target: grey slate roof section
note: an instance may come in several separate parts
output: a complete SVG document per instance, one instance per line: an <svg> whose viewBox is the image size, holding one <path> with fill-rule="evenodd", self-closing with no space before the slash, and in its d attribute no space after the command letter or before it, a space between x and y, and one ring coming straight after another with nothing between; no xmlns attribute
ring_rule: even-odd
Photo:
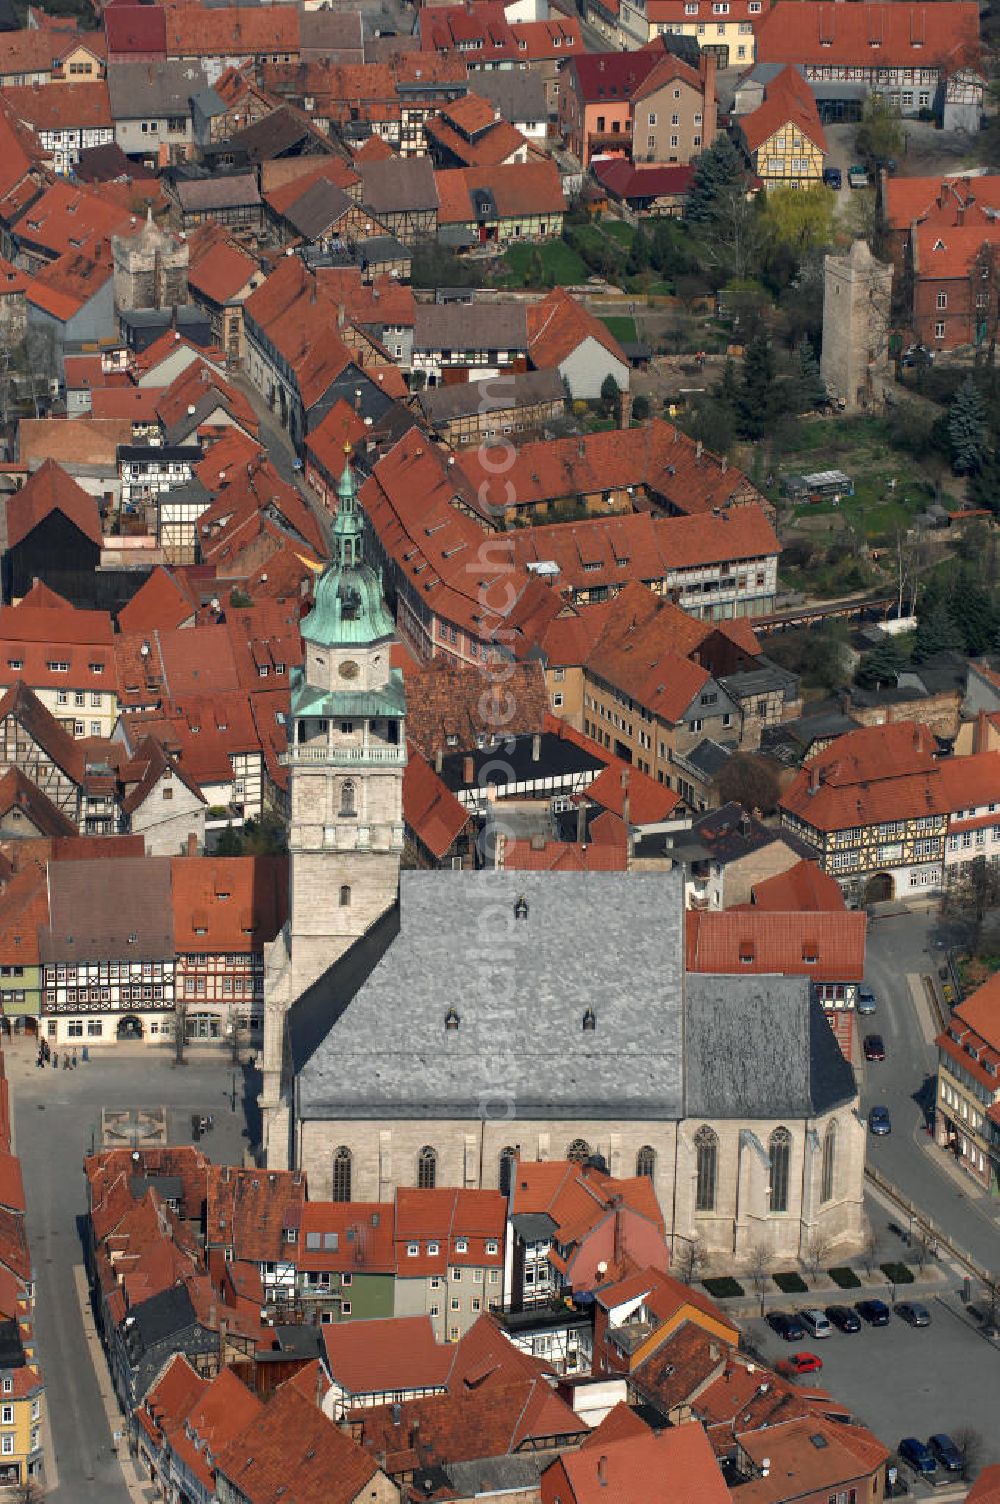
<svg viewBox="0 0 1000 1504"><path fill-rule="evenodd" d="M710 780L717 775L725 765L731 755L731 749L710 738L705 738L694 747L684 754L684 760L698 770L706 779ZM171 493L172 500L176 493Z"/></svg>
<svg viewBox="0 0 1000 1504"><path fill-rule="evenodd" d="M474 381L428 389L419 395L418 404L428 421L443 423L459 418L520 407L529 407L539 403L562 402L565 396L562 378L555 367L547 367L537 371L511 374L480 381Z"/></svg>
<svg viewBox="0 0 1000 1504"><path fill-rule="evenodd" d="M438 197L432 162L426 157L395 158L357 164L363 186L362 199L364 206L377 217L381 213L426 210L438 210Z"/></svg>
<svg viewBox="0 0 1000 1504"><path fill-rule="evenodd" d="M500 113L502 118L515 125L546 122L548 116L543 79L540 74L529 69L509 69L505 70L478 70L470 82L471 91L490 102Z"/></svg>
<svg viewBox="0 0 1000 1504"><path fill-rule="evenodd" d="M205 75L201 65L190 61L166 61L154 63L138 62L113 63L108 66L107 75L112 120L155 118L166 116L189 116L191 98L205 89Z"/></svg>
<svg viewBox="0 0 1000 1504"><path fill-rule="evenodd" d="M311 185L285 212L284 217L296 232L307 240L311 240L328 231L351 207L352 202L344 191L328 180L321 178Z"/></svg>
<svg viewBox="0 0 1000 1504"><path fill-rule="evenodd" d="M227 176L215 176L201 179L179 180L174 189L179 203L184 212L207 212L211 210L249 206L259 206L261 201L256 178L250 173Z"/></svg>
<svg viewBox="0 0 1000 1504"><path fill-rule="evenodd" d="M415 350L526 350L528 344L526 306L519 303L475 303L471 305L434 303L416 305L413 344Z"/></svg>
<svg viewBox="0 0 1000 1504"><path fill-rule="evenodd" d="M380 921L371 949L382 952L369 975L366 936L326 973L292 1009L289 1028L302 1118L477 1118L510 1108L521 1117L675 1120L683 1116L682 1023L683 879L676 871L654 875L479 872L456 881L451 873L405 872L400 875L400 934L392 940L392 920ZM460 1015L458 1029L446 1029L446 1014L452 1005ZM528 905L527 918L515 919L514 904L523 896ZM595 1031L582 1029L586 1008L596 1013Z"/></svg>
<svg viewBox="0 0 1000 1504"><path fill-rule="evenodd" d="M49 864L50 925L39 930L39 949L44 962L78 963L113 959L135 961L171 960L174 954L170 858L155 855L110 861L99 858Z"/></svg>
<svg viewBox="0 0 1000 1504"><path fill-rule="evenodd" d="M854 1099L857 1090L853 1070L842 1054L819 1004L811 1000L808 979L765 975L735 977L688 974L686 986L685 1017L686 1104L688 1118L727 1119L813 1118Z"/></svg>
<svg viewBox="0 0 1000 1504"><path fill-rule="evenodd" d="M457 1496L463 1498L525 1490L534 1491L538 1489L541 1472L552 1462L551 1454L515 1454L445 1465L445 1471Z"/></svg>

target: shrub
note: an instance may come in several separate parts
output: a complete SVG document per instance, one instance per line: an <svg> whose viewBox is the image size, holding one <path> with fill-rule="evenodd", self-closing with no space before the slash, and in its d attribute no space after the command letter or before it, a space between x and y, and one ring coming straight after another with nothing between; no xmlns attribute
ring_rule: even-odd
<svg viewBox="0 0 1000 1504"><path fill-rule="evenodd" d="M777 1273L773 1275L774 1282L783 1293L790 1294L799 1294L808 1292L808 1286L797 1272L791 1271Z"/></svg>
<svg viewBox="0 0 1000 1504"><path fill-rule="evenodd" d="M829 1276L838 1287L844 1289L858 1288L861 1282L854 1270L845 1266L839 1266L828 1270Z"/></svg>
<svg viewBox="0 0 1000 1504"><path fill-rule="evenodd" d="M730 1276L705 1278L701 1283L711 1296L716 1299L720 1299L743 1296L745 1292L741 1284L734 1278Z"/></svg>
<svg viewBox="0 0 1000 1504"><path fill-rule="evenodd" d="M906 1264L899 1262L890 1262L879 1265L887 1280L896 1285L913 1283L914 1275Z"/></svg>

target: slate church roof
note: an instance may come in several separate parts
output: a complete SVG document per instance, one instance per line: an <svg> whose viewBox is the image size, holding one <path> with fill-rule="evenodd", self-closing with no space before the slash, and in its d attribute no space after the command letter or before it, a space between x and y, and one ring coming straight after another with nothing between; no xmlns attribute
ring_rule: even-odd
<svg viewBox="0 0 1000 1504"><path fill-rule="evenodd" d="M854 1098L856 1086L818 1005L811 1004L807 979L761 976L732 978L684 974L683 874L481 872L458 883L450 872L403 872L397 903L296 1002L287 1019L301 1118L474 1118L512 1109L517 1117L678 1120L687 1116L760 1118L813 1116Z"/></svg>

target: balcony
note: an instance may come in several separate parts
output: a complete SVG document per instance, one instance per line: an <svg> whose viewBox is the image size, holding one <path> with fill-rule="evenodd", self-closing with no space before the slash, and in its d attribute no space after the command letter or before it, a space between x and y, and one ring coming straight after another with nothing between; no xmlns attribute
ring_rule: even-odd
<svg viewBox="0 0 1000 1504"><path fill-rule="evenodd" d="M632 135L630 128L617 131L593 131L588 133L587 140L589 155L611 152L615 152L625 155L631 155Z"/></svg>
<svg viewBox="0 0 1000 1504"><path fill-rule="evenodd" d="M406 762L406 750L404 745L369 745L333 747L294 744L279 759L282 766L289 767L300 765L324 765L345 766L365 764L404 766Z"/></svg>

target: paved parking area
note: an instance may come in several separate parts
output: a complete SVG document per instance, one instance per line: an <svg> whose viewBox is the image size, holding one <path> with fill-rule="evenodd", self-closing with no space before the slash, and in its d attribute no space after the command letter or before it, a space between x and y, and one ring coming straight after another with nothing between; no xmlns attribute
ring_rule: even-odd
<svg viewBox="0 0 1000 1504"><path fill-rule="evenodd" d="M997 1395L1000 1382L1000 1351L977 1334L975 1328L940 1299L922 1299L932 1313L932 1326L916 1330L894 1316L886 1328L863 1327L859 1334L834 1333L830 1338L787 1345L761 1320L743 1322L748 1334L771 1364L794 1350L814 1351L823 1359L823 1371L802 1381L805 1385L815 1382L843 1402L889 1446L894 1448L905 1435L925 1439L934 1432L952 1433L964 1425L974 1427L983 1438L981 1463L1000 1462L1000 1427Z"/></svg>

